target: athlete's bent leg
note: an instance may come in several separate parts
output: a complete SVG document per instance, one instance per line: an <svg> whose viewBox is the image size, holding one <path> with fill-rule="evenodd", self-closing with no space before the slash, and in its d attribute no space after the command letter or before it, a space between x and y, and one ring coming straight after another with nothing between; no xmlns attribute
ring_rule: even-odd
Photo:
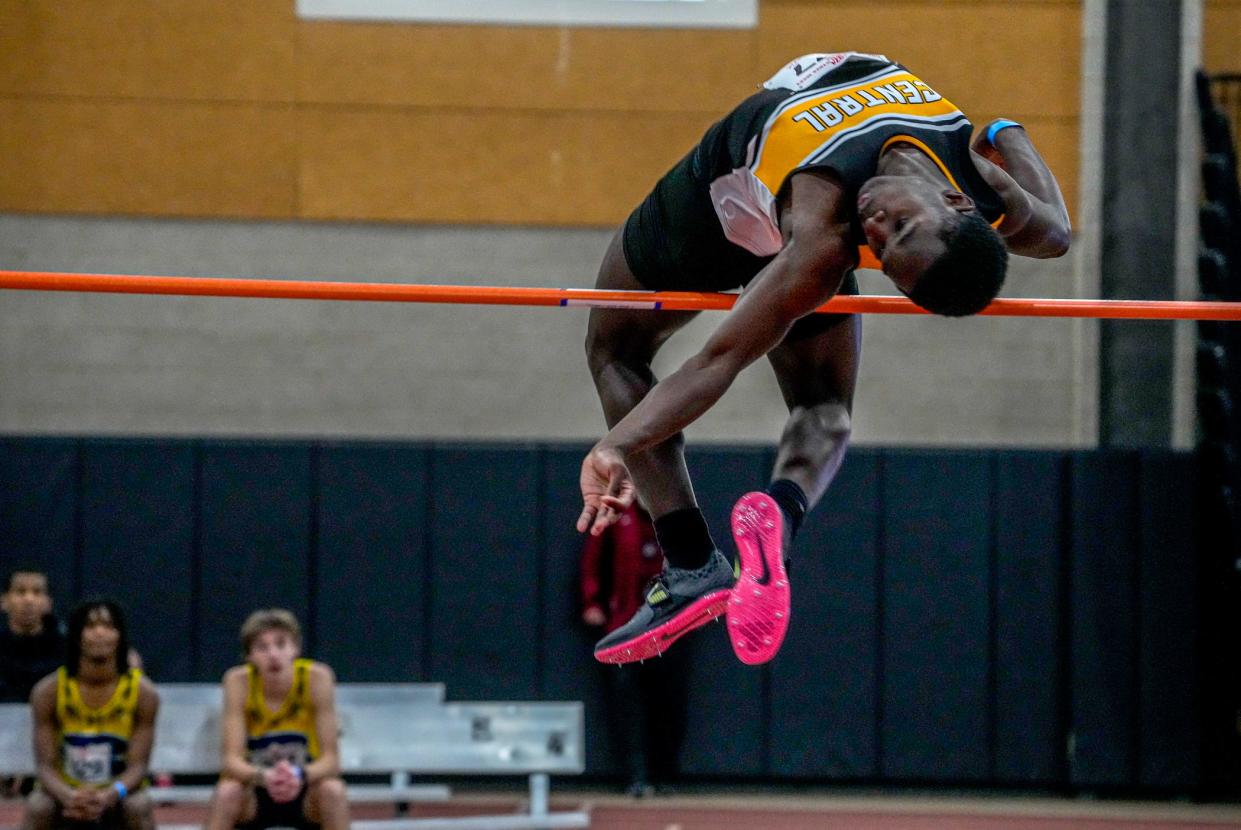
<svg viewBox="0 0 1241 830"><path fill-rule="evenodd" d="M643 604L627 623L609 634L596 645L595 656L602 662L625 663L657 656L680 637L723 614L733 580L731 564L716 548L696 503L684 459L682 438L679 434L654 447L626 458L639 496L655 520L656 532L670 568L648 590ZM669 336L694 317L694 313L595 308L591 313L586 346L589 364L609 426L615 425L644 398L656 382L650 361ZM637 290L644 289L625 261L620 232L614 237L601 265L597 287L609 289Z"/></svg>
<svg viewBox="0 0 1241 830"><path fill-rule="evenodd" d="M657 382L650 365L658 350L670 336L696 316L696 312L670 312L595 308L590 313L586 345L588 363L604 412L608 427L613 427L639 403ZM684 438L679 434L656 446L627 458L626 462L645 507L656 518L696 504L683 453ZM618 290L645 290L643 286L632 273L624 257L621 241L622 230L615 235L604 257L596 283L596 288Z"/></svg>
<svg viewBox="0 0 1241 830"><path fill-rule="evenodd" d="M742 662L753 665L767 662L778 652L787 630L791 603L786 563L787 552L804 513L819 501L842 464L851 429L850 415L859 357L860 318L813 316L797 323L783 342L769 356L790 413L782 436L768 492L743 495L733 510L732 525L739 553L740 575L730 597L728 628L734 651Z"/></svg>
<svg viewBox="0 0 1241 830"><path fill-rule="evenodd" d="M20 830L52 830L56 822L56 818L59 812L59 806L55 799L42 790L36 788L27 796Z"/></svg>
<svg viewBox="0 0 1241 830"><path fill-rule="evenodd" d="M207 830L232 830L236 825L254 820L257 810L257 802L252 788L230 778L222 778L216 785L209 806L208 818L205 826Z"/></svg>
<svg viewBox="0 0 1241 830"><path fill-rule="evenodd" d="M152 801L144 790L128 795L121 803L121 812L125 830L155 830Z"/></svg>
<svg viewBox="0 0 1241 830"><path fill-rule="evenodd" d="M304 804L304 814L310 822L321 825L324 830L346 830L350 822L346 788L342 779L338 777L329 777L309 785Z"/></svg>

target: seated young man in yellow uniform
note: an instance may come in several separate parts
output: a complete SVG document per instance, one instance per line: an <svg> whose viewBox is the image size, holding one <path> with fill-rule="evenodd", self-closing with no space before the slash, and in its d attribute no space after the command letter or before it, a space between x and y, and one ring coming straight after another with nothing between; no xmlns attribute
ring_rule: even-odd
<svg viewBox="0 0 1241 830"><path fill-rule="evenodd" d="M153 685L135 668L127 667L129 648L125 617L119 606L108 600L93 600L74 609L69 622L66 664L37 683L31 694L34 745L39 786L29 797L22 830L45 830L84 823L138 830L155 830L150 800L141 789L152 749L159 699Z"/></svg>
<svg viewBox="0 0 1241 830"><path fill-rule="evenodd" d="M259 828L321 826L329 830L344 830L350 823L344 784L339 774L338 732L335 708L335 677L329 666L301 657L301 629L292 613L282 609L264 609L249 615L241 629L242 651L247 663L229 669L223 677L224 703L222 722L222 775L216 787L207 824L208 830L225 830L239 826Z"/></svg>

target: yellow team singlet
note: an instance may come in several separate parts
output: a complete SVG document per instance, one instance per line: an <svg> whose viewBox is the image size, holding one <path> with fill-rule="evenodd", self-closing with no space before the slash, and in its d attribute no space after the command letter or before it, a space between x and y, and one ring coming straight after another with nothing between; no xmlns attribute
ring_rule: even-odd
<svg viewBox="0 0 1241 830"><path fill-rule="evenodd" d="M311 659L299 658L294 661L294 677L292 687L279 708L273 713L267 706L263 693L261 677L253 665L247 665L248 687L245 709L248 758L253 765L269 768L284 759L297 766L304 766L319 756L319 744L310 692L310 675Z"/></svg>
<svg viewBox="0 0 1241 830"><path fill-rule="evenodd" d="M59 733L60 759L59 772L63 779L74 786L85 785L107 786L125 769L129 741L132 735L142 673L137 669L131 669L121 676L112 697L100 708L90 708L82 700L78 681L68 675L67 669L62 666L57 670L56 703L56 717Z"/></svg>

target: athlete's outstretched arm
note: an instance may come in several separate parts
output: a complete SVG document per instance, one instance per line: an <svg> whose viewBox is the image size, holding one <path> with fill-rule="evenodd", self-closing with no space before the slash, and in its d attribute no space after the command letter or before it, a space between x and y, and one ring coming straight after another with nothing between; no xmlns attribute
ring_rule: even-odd
<svg viewBox="0 0 1241 830"><path fill-rule="evenodd" d="M304 772L307 785L324 779L340 775L339 734L337 715L335 707L336 679L333 671L325 664L313 663L310 674L311 697L315 712L315 728L318 736L320 753L319 757L305 767Z"/></svg>
<svg viewBox="0 0 1241 830"><path fill-rule="evenodd" d="M127 749L125 769L118 778L130 793L137 791L147 775L155 738L155 727L160 701L158 693L153 683L148 678L144 677L140 680L137 704L132 732ZM110 788L106 793L110 796L120 796L114 789Z"/></svg>
<svg viewBox="0 0 1241 830"><path fill-rule="evenodd" d="M578 530L600 534L633 500L633 488L624 460L629 454L649 448L678 433L712 407L727 390L741 370L776 347L796 320L811 312L837 292L845 273L855 265L857 254L850 235L849 217L852 207L844 205L844 191L831 180L812 173L796 174L790 184L788 203L780 220L785 241L781 252L752 281L734 307L699 352L663 380L590 451L583 463L581 482L584 507L577 524Z"/></svg>
<svg viewBox="0 0 1241 830"><path fill-rule="evenodd" d="M247 673L245 667L234 667L226 672L222 680L224 701L221 719L221 775L241 782L257 786L262 785L263 771L246 759L245 699L248 686Z"/></svg>
<svg viewBox="0 0 1241 830"><path fill-rule="evenodd" d="M32 746L38 783L42 789L62 806L70 819L85 820L82 813L84 805L76 789L61 778L57 765L59 748L56 706L57 676L52 674L39 681L32 690L30 701L32 717Z"/></svg>
<svg viewBox="0 0 1241 830"><path fill-rule="evenodd" d="M1024 128L1013 126L996 132L993 145L986 137L986 128L973 141L974 161L979 172L1001 197L1005 205L1005 218L998 228L1010 251L1017 254L1039 258L1057 257L1067 252L1071 239L1071 228L1068 211L1054 175L1035 148Z"/></svg>

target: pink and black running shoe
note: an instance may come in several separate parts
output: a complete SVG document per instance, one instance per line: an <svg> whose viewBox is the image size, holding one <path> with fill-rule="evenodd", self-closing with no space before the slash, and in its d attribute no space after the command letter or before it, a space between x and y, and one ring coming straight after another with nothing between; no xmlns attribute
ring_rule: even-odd
<svg viewBox="0 0 1241 830"><path fill-rule="evenodd" d="M706 566L690 571L668 567L648 588L644 603L627 623L609 634L596 644L594 654L597 661L614 664L631 663L659 656L680 637L725 614L734 578L732 568L721 552L715 550Z"/></svg>
<svg viewBox="0 0 1241 830"><path fill-rule="evenodd" d="M727 626L734 651L743 664L756 665L770 661L780 649L786 633L790 612L790 588L783 557L783 516L777 503L766 493L754 492L745 495L736 504L732 513L732 529L739 556L739 574L729 601Z"/></svg>

